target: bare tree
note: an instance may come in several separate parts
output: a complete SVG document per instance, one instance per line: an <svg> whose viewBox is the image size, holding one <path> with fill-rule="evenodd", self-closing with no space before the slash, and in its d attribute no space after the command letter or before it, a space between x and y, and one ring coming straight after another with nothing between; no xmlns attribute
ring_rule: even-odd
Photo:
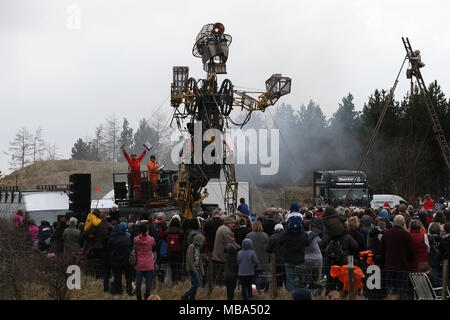
<svg viewBox="0 0 450 320"><path fill-rule="evenodd" d="M26 127L22 127L17 133L14 140L10 144L9 148L11 159L10 164L12 169L23 168L31 162L30 156L32 155L33 151L33 138Z"/></svg>
<svg viewBox="0 0 450 320"><path fill-rule="evenodd" d="M153 148L152 152L158 153L161 160L165 159L170 153L171 148L170 139L173 129L169 126L170 115L165 115L158 111L152 117L149 121L150 126L156 131L156 141L151 141Z"/></svg>
<svg viewBox="0 0 450 320"><path fill-rule="evenodd" d="M113 114L106 119L105 132L105 145L107 149L108 159L113 162L116 162L118 157L118 153L120 149L119 143L121 126L120 127L119 119Z"/></svg>
<svg viewBox="0 0 450 320"><path fill-rule="evenodd" d="M42 137L42 134L43 130L39 125L35 132L33 138L33 143L32 147L33 151L33 163L37 160L42 160L44 152L45 152L46 148L45 142Z"/></svg>
<svg viewBox="0 0 450 320"><path fill-rule="evenodd" d="M45 150L47 153L47 159L45 160L57 160L61 158L61 154L60 154L57 152L58 148L56 145L56 143L53 143L53 145L48 144L47 146L46 144Z"/></svg>

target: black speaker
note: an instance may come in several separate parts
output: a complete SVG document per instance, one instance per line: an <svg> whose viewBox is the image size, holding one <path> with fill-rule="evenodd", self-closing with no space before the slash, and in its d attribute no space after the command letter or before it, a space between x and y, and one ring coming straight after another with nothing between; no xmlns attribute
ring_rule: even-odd
<svg viewBox="0 0 450 320"><path fill-rule="evenodd" d="M90 212L91 200L91 174L71 174L69 180L69 210L76 213L81 214L81 216L86 216Z"/></svg>
<svg viewBox="0 0 450 320"><path fill-rule="evenodd" d="M149 200L153 199L153 186L151 181L142 181L141 186L141 191L144 198L144 199Z"/></svg>
<svg viewBox="0 0 450 320"><path fill-rule="evenodd" d="M119 199L121 200L126 199L128 191L126 186L126 182L115 182L114 185L114 191L115 199Z"/></svg>

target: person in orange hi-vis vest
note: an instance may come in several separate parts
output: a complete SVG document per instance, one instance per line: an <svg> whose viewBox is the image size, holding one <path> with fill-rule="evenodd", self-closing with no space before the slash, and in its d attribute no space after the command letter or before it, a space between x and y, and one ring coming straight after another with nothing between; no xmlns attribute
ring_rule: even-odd
<svg viewBox="0 0 450 320"><path fill-rule="evenodd" d="M143 159L146 154L146 149L141 154L138 159L136 153L132 152L130 156L128 154L125 150L124 145L121 148L121 149L129 165L130 175L130 189L131 193L134 193L134 199L142 199L141 185L140 164L141 160Z"/></svg>
<svg viewBox="0 0 450 320"><path fill-rule="evenodd" d="M156 196L156 191L157 185L159 178L159 170L160 168L157 162L156 161L156 157L153 155L151 155L150 160L148 164L148 167L149 179L152 183L153 192Z"/></svg>

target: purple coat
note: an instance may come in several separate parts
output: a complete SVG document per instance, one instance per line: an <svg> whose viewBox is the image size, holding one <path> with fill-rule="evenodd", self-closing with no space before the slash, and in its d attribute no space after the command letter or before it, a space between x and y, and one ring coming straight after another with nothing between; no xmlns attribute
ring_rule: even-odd
<svg viewBox="0 0 450 320"><path fill-rule="evenodd" d="M140 234L134 238L135 249L137 256L137 262L135 268L138 271L148 271L154 269L154 263L153 258L152 249L155 244L154 238L148 235L144 236Z"/></svg>

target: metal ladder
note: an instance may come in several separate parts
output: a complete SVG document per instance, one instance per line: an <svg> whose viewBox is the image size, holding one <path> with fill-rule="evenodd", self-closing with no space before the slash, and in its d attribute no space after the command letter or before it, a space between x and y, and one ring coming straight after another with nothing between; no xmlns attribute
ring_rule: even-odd
<svg viewBox="0 0 450 320"><path fill-rule="evenodd" d="M425 83L422 76L419 67L412 71L412 75L416 77L421 93L425 100L427 109L432 121L433 132L438 142L440 147L448 169L450 170L450 149L447 142L443 131L441 126L431 99L428 94ZM403 38L402 36L402 40L407 53L408 59L412 57L413 52L408 38ZM450 171L449 173L449 183L450 181Z"/></svg>

